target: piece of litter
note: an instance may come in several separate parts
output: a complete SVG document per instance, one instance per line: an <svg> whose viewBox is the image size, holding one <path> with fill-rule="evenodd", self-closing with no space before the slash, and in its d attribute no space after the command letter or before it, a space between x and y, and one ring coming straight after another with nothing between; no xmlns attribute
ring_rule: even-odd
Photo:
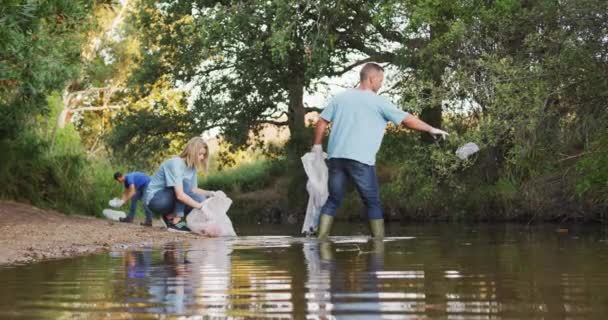
<svg viewBox="0 0 608 320"><path fill-rule="evenodd" d="M116 210L110 209L104 209L102 212L104 216L108 219L118 221L120 217L121 218L126 218L126 213L123 211Z"/></svg>
<svg viewBox="0 0 608 320"><path fill-rule="evenodd" d="M462 146L457 149L455 153L458 158L462 160L466 159L470 156L478 152L480 149L478 145L472 142L469 142Z"/></svg>

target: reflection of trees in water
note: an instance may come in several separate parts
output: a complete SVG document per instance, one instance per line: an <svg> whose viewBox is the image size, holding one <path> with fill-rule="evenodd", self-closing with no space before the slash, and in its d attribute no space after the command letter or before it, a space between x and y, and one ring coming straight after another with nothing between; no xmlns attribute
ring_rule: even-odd
<svg viewBox="0 0 608 320"><path fill-rule="evenodd" d="M442 227L424 228L416 240L360 243L320 242L313 240L287 240L253 243L243 240L204 239L185 246L168 247L161 253L153 253L152 259L139 252L125 257L127 285L124 295L155 302L156 306L146 310L161 313L193 313L214 316L251 316L255 315L340 317L351 311L367 314L403 314L436 317L497 316L548 316L552 318L564 318L578 313L585 315L607 311L605 288L602 278L601 250L594 239L582 241L546 232L533 232L511 227Z"/></svg>
<svg viewBox="0 0 608 320"><path fill-rule="evenodd" d="M297 307L293 293L300 285L294 279L303 267L301 257L298 259L289 243L288 238L275 238L255 239L240 239L234 242L236 253L232 257L232 274L230 302L231 312L227 315L253 317L257 316L264 317L289 317Z"/></svg>
<svg viewBox="0 0 608 320"><path fill-rule="evenodd" d="M421 239L405 250L407 254L387 255L386 264L389 268L396 266L402 270L418 268L422 273L423 281L417 283L418 290L424 298L424 308L426 314L432 316L460 315L469 316L499 315L516 317L545 316L552 318L562 318L579 312L586 314L593 309L606 310L606 304L597 305L592 297L605 296L585 273L594 274L597 263L585 264L595 254L579 242L539 227L527 229L517 225L480 226L434 226L423 231ZM400 285L395 280L392 285Z"/></svg>

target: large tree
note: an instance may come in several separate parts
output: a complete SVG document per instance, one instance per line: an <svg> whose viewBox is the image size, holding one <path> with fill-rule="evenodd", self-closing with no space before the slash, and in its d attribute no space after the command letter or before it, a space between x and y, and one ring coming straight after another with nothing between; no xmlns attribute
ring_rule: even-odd
<svg viewBox="0 0 608 320"><path fill-rule="evenodd" d="M151 84L162 78L171 80L190 94L191 110L179 113L180 122L174 117L161 116L162 112L137 111L125 116L120 127L115 131L113 144L135 149L162 144L157 142L160 137L167 144L166 135L172 130L186 136L200 133L211 128L219 128L224 136L235 145L247 145L250 132L255 132L267 124L287 126L290 133L287 154L291 171L302 175L299 159L311 142L306 130L305 116L308 112L320 110L318 106L304 106L304 91L315 91L320 80L326 77L340 76L366 62L373 61L382 63L408 60L412 49L420 45L417 38L404 32L402 7L395 1L287 1L283 0L263 1L156 1L142 0L137 4L136 23L141 37L142 67L133 79L133 83L139 85L137 92L143 98L150 93ZM179 104L172 105L160 103L164 110L183 109ZM294 179L293 187L301 189L304 184ZM137 131L128 129L136 126L145 129ZM153 126L143 125L142 121L157 124ZM304 193L299 190L291 194Z"/></svg>
<svg viewBox="0 0 608 320"><path fill-rule="evenodd" d="M234 142L245 143L248 132L268 123L289 127L293 154L300 154L309 143L304 133L306 112L317 111L319 106L306 107L303 102L305 89L313 91L321 78L341 75L359 65L368 61L385 62L408 59L409 52L400 48L415 48L419 44L407 34L400 33L399 19L402 12L394 9L397 1L276 1L186 1L174 2L140 1L137 19L142 37L142 49L145 61L155 61L146 65L152 69L140 81L154 82L160 76L169 75L176 81L193 84L191 117L196 126L191 128L200 132L213 127L220 127L223 133Z"/></svg>
<svg viewBox="0 0 608 320"><path fill-rule="evenodd" d="M91 155L105 149L103 138L111 129L113 120L119 110L124 108L128 104L126 83L136 65L132 62L138 52L136 33L130 31L127 19L130 6L129 1L110 1L97 3L89 18L95 23L86 34L86 42L82 46L80 63L82 67L78 75L72 78L63 88L60 109L58 111L52 140L54 144L56 132L70 122L74 123L79 132L83 144Z"/></svg>
<svg viewBox="0 0 608 320"><path fill-rule="evenodd" d="M22 131L34 115L41 113L48 114L47 95L54 90L61 90L68 79L75 77L80 71L79 59L85 32L90 26L89 15L96 1L67 1L63 0L45 1L2 0L0 4L0 137L13 138Z"/></svg>

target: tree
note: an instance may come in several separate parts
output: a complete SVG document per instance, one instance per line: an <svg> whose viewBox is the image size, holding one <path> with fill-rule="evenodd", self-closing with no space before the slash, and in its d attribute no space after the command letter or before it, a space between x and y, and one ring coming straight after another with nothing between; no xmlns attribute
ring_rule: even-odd
<svg viewBox="0 0 608 320"><path fill-rule="evenodd" d="M233 2L197 1L185 3L141 1L136 19L142 36L142 52L145 66L154 70L143 72L136 82L153 83L159 76L169 74L174 81L194 83L192 118L198 123L200 131L213 127L220 127L226 135L236 142L245 143L248 131L267 123L289 126L293 142L299 152L309 142L302 139L305 113L319 108L306 108L302 101L304 90L314 90L320 78L338 76L368 61L387 62L414 65L413 54L423 43L414 33L406 33L403 24L406 8L397 1L384 1L371 3L367 1L277 1L260 2Z"/></svg>
<svg viewBox="0 0 608 320"><path fill-rule="evenodd" d="M129 31L129 25L125 21L128 15L129 1L119 3L109 2L102 2L97 4L91 14L91 20L95 24L86 34L86 42L81 49L81 69L78 75L68 82L62 92L62 104L61 109L57 114L56 124L53 133L52 144L54 144L56 133L70 122L74 122L77 128L89 155L94 154L105 147L103 138L112 127L112 120L119 109L123 109L127 104L126 83L134 67L133 59L137 54L136 35Z"/></svg>
<svg viewBox="0 0 608 320"><path fill-rule="evenodd" d="M54 90L61 90L68 79L73 78L79 71L78 61L84 32L90 27L88 16L94 5L94 1L71 1L59 0L38 2L11 0L0 1L0 138L15 138L35 115L39 113L48 114L46 96Z"/></svg>
<svg viewBox="0 0 608 320"><path fill-rule="evenodd" d="M396 60L399 50L387 45L395 36L396 31L384 29L383 21L390 21L401 12L386 9L396 1L287 1L283 0L244 2L221 1L163 2L141 0L136 7L140 8L135 17L141 38L142 66L133 81L139 85L139 93L143 98L149 91L145 84L151 84L161 77L168 77L176 83L193 85L190 95L192 109L188 112L189 124L187 134L199 134L211 128L220 128L223 135L236 146L247 144L250 132L255 132L266 124L288 126L290 133L287 155L294 172L302 173L299 158L311 143L305 128L305 113L319 110L318 106L303 106L304 90L314 90L323 77L339 76L366 62L373 61L381 63ZM143 118L140 113L123 119L123 123L137 124ZM116 144L126 145L133 141L147 139L129 135L127 141L114 140ZM148 127L152 132L140 131L139 135L153 138L163 136L154 134L155 128ZM406 36L399 35L404 44L416 44ZM407 59L407 52L402 52L400 59ZM169 120L155 117L160 122ZM304 186L300 180L297 185Z"/></svg>

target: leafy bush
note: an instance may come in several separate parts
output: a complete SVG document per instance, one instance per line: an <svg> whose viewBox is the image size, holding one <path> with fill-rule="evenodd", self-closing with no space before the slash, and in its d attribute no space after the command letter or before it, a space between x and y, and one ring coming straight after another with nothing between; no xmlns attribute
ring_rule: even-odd
<svg viewBox="0 0 608 320"><path fill-rule="evenodd" d="M255 191L267 187L280 175L284 173L286 165L284 161L280 160L268 161L270 160L262 160L242 165L231 169L214 172L204 178L200 183L203 189L244 192Z"/></svg>
<svg viewBox="0 0 608 320"><path fill-rule="evenodd" d="M30 202L35 205L53 208L68 213L75 213L89 215L100 215L108 199L121 192L120 186L111 179L112 169L109 163L102 160L88 160L81 148L78 147L77 133L68 129L59 136L56 148L51 152L50 143L34 133L30 132L23 133L19 138L13 141L5 140L0 141L0 148L5 151L0 154L0 179L4 182L0 188L0 197Z"/></svg>

